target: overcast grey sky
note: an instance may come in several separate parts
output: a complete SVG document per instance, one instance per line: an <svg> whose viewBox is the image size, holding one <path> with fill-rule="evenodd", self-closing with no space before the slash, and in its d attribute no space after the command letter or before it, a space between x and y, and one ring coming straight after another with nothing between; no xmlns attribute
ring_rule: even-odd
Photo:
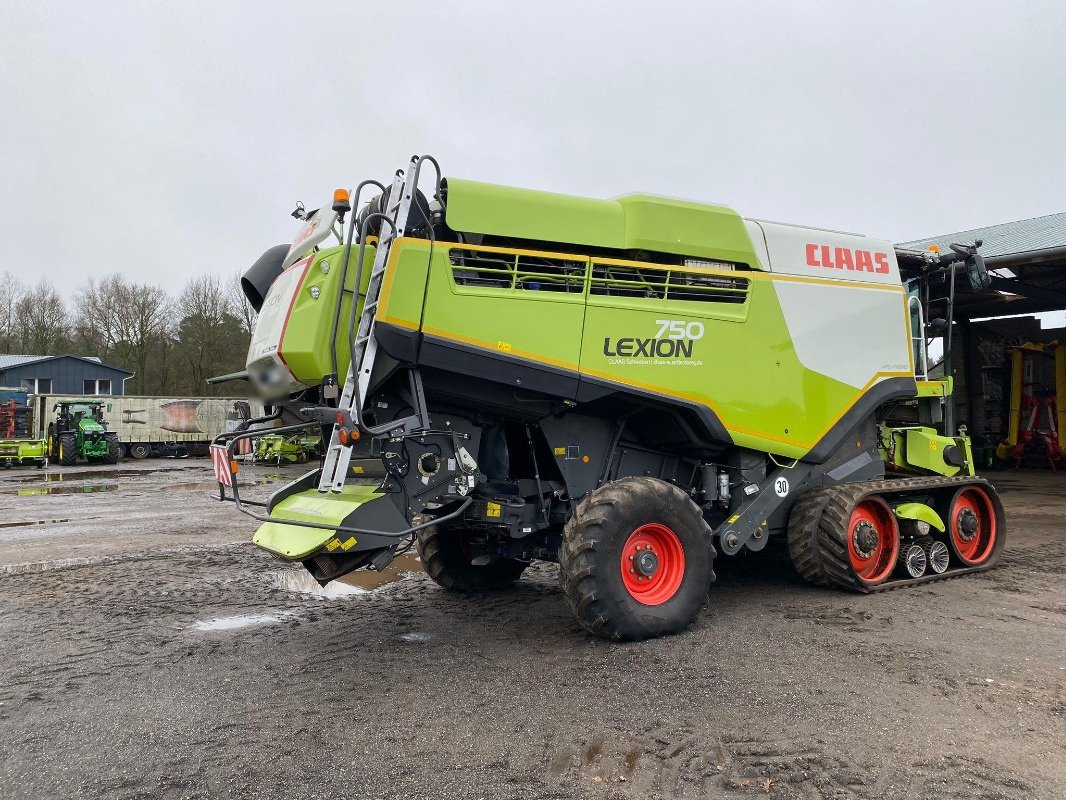
<svg viewBox="0 0 1066 800"><path fill-rule="evenodd" d="M7 3L0 60L0 243L4 268L73 288L87 275L115 271L177 290L191 273L244 269L268 246L294 238L298 225L287 215L299 198L311 208L327 200L333 187L387 176L417 151L435 154L448 175L603 197L636 190L724 203L749 216L865 232L897 241L1066 210L1066 2L974 3L446 2L418 3Z"/></svg>

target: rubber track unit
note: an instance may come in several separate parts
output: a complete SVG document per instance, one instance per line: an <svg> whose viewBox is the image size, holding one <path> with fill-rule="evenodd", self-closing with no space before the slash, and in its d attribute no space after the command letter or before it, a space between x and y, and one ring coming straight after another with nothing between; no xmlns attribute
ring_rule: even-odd
<svg viewBox="0 0 1066 800"><path fill-rule="evenodd" d="M994 487L983 479L971 476L950 478L937 476L860 482L829 487L812 492L797 501L790 516L788 532L789 551L794 565L802 577L810 583L864 593L884 591L958 577L988 570L998 564L1007 535L1002 507ZM891 506L894 494L906 494L940 490L953 493L964 486L979 486L987 491L996 512L996 542L993 552L985 563L972 567L950 567L942 574L929 573L919 578L890 578L878 585L870 587L861 582L854 573L849 559L847 541L852 511L859 502L872 495L882 495Z"/></svg>

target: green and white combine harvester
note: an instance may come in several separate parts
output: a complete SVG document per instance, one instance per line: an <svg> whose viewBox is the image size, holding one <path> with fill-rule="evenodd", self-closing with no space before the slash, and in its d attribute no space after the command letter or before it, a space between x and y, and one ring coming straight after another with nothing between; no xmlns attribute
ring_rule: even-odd
<svg viewBox="0 0 1066 800"><path fill-rule="evenodd" d="M266 400L316 418L330 437L322 465L255 505L236 490L235 442L251 432L220 437L212 451L223 497L263 523L253 541L282 559L301 562L322 585L359 568L383 569L413 538L427 574L448 590L496 589L514 582L534 559L559 563L564 594L582 627L607 638L633 640L681 631L706 603L716 555L764 550L771 541L785 540L798 573L813 583L865 593L985 570L997 563L1007 537L1002 507L994 487L974 475L969 439L955 431L950 402L952 378L931 379L926 361L931 336L949 334L957 280L965 291L983 291L990 282L976 243L943 253L906 251L867 236L746 219L726 207L640 195L594 200L442 177L436 160L421 156L385 185L369 180L315 212L296 211L307 223L293 244L270 248L245 275L242 284L260 316L247 359L249 378Z"/></svg>

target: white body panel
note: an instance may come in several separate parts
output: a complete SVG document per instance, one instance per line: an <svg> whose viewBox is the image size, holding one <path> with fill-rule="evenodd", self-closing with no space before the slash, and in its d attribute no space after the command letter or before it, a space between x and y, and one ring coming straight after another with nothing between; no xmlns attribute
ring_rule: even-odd
<svg viewBox="0 0 1066 800"><path fill-rule="evenodd" d="M285 397L305 387L294 378L279 354L279 349L291 308L312 260L312 256L308 257L286 268L270 287L258 316L249 349L246 364L251 380L261 395L271 399Z"/></svg>
<svg viewBox="0 0 1066 800"><path fill-rule="evenodd" d="M860 390L882 378L913 374L909 321L894 248L892 243L857 234L772 222L746 220L747 229L764 268L783 277L773 282L798 358L805 367Z"/></svg>
<svg viewBox="0 0 1066 800"><path fill-rule="evenodd" d="M316 246L330 236L338 219L338 214L329 207L325 206L314 213L294 241L283 263L283 268L287 268L304 255L310 252Z"/></svg>
<svg viewBox="0 0 1066 800"><path fill-rule="evenodd" d="M763 234L769 263L764 266L773 272L818 278L884 284L899 288L901 284L895 250L890 242L860 235L772 222L753 222ZM761 257L763 249L749 226L749 232Z"/></svg>
<svg viewBox="0 0 1066 800"><path fill-rule="evenodd" d="M844 280L834 287L822 282L778 280L773 282L798 358L805 367L858 389L864 388L882 373L897 375L912 373L910 341L903 291L896 289L858 286Z"/></svg>

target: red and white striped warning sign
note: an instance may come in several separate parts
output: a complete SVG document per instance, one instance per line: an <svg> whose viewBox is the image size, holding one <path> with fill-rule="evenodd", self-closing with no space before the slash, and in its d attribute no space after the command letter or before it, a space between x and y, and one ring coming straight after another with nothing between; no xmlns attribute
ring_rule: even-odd
<svg viewBox="0 0 1066 800"><path fill-rule="evenodd" d="M226 446L212 444L210 447L210 452L217 482L227 487L232 487L232 483L233 477L230 468L229 460Z"/></svg>

